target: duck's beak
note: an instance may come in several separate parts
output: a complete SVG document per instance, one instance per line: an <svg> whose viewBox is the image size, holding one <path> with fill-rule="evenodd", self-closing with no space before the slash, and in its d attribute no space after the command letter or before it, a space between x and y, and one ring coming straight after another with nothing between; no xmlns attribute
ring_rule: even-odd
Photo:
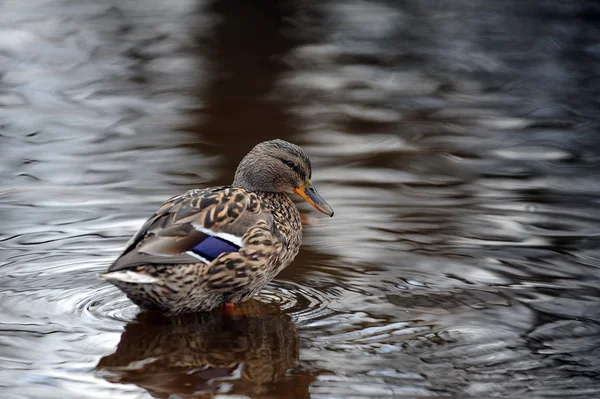
<svg viewBox="0 0 600 399"><path fill-rule="evenodd" d="M294 189L294 192L308 202L315 208L319 211L330 216L330 217L334 215L334 211L330 206L318 193L308 178L304 185Z"/></svg>

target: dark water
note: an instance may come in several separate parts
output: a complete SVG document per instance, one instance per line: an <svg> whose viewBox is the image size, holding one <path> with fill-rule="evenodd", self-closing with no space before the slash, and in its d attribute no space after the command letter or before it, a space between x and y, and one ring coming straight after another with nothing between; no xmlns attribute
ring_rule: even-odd
<svg viewBox="0 0 600 399"><path fill-rule="evenodd" d="M127 1L9 0L0 5L0 398L178 398L220 396L280 398L455 397L598 398L600 389L600 9L594 1L288 1ZM118 290L96 278L118 254L131 234L166 198L191 188L230 182L238 160L256 143L276 136L304 145L313 160L315 184L337 212L333 220L311 214L300 256L248 306L250 316L194 315L172 319L139 312Z"/></svg>

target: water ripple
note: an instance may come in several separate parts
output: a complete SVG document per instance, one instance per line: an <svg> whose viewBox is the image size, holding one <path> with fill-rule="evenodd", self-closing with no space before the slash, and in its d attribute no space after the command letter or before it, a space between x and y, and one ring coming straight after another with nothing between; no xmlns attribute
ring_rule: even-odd
<svg viewBox="0 0 600 399"><path fill-rule="evenodd" d="M285 7L241 1L229 4L188 0L111 2L54 0L0 2L0 382L3 398L124 398L217 395L264 397L543 397L598 398L598 287L600 280L598 109L596 79L598 7L595 2L522 1L396 2L351 1L287 2ZM190 188L229 183L238 161L256 141L279 137L304 145L313 160L313 180L337 212L331 220L312 213L298 258L249 305L250 313L226 317L218 312L176 318L152 317L138 310L120 291L98 278L145 219L166 199Z"/></svg>
<svg viewBox="0 0 600 399"><path fill-rule="evenodd" d="M139 311L139 309L125 297L122 293L111 286L105 285L95 290L92 295L87 296L74 301L71 305L74 314L81 317L86 317L96 322L101 322L106 319L122 322L127 322L132 320Z"/></svg>

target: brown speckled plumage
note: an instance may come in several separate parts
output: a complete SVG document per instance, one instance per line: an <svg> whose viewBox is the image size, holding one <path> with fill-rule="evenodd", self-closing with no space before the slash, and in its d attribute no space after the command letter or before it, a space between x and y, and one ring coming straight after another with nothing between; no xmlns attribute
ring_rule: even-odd
<svg viewBox="0 0 600 399"><path fill-rule="evenodd" d="M295 191L322 212L332 215L333 211L312 187L310 162L302 149L281 139L258 144L240 163L233 186L192 190L171 199L161 206L132 238L121 255L102 277L117 286L139 307L157 309L170 313L177 313L209 310L228 302L241 302L255 295L284 268L291 263L298 252L302 238L302 227L298 210L286 193ZM223 239L233 250L221 252L212 261L199 257L193 252L197 245L210 237Z"/></svg>

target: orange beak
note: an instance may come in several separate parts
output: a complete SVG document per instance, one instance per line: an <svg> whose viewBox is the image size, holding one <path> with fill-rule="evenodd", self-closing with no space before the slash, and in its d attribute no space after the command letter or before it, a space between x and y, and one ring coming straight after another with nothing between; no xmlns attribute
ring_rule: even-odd
<svg viewBox="0 0 600 399"><path fill-rule="evenodd" d="M334 211L325 200L321 197L313 186L311 181L307 180L306 184L295 189L293 191L309 203L316 209L321 212L330 216L330 217L334 215Z"/></svg>

